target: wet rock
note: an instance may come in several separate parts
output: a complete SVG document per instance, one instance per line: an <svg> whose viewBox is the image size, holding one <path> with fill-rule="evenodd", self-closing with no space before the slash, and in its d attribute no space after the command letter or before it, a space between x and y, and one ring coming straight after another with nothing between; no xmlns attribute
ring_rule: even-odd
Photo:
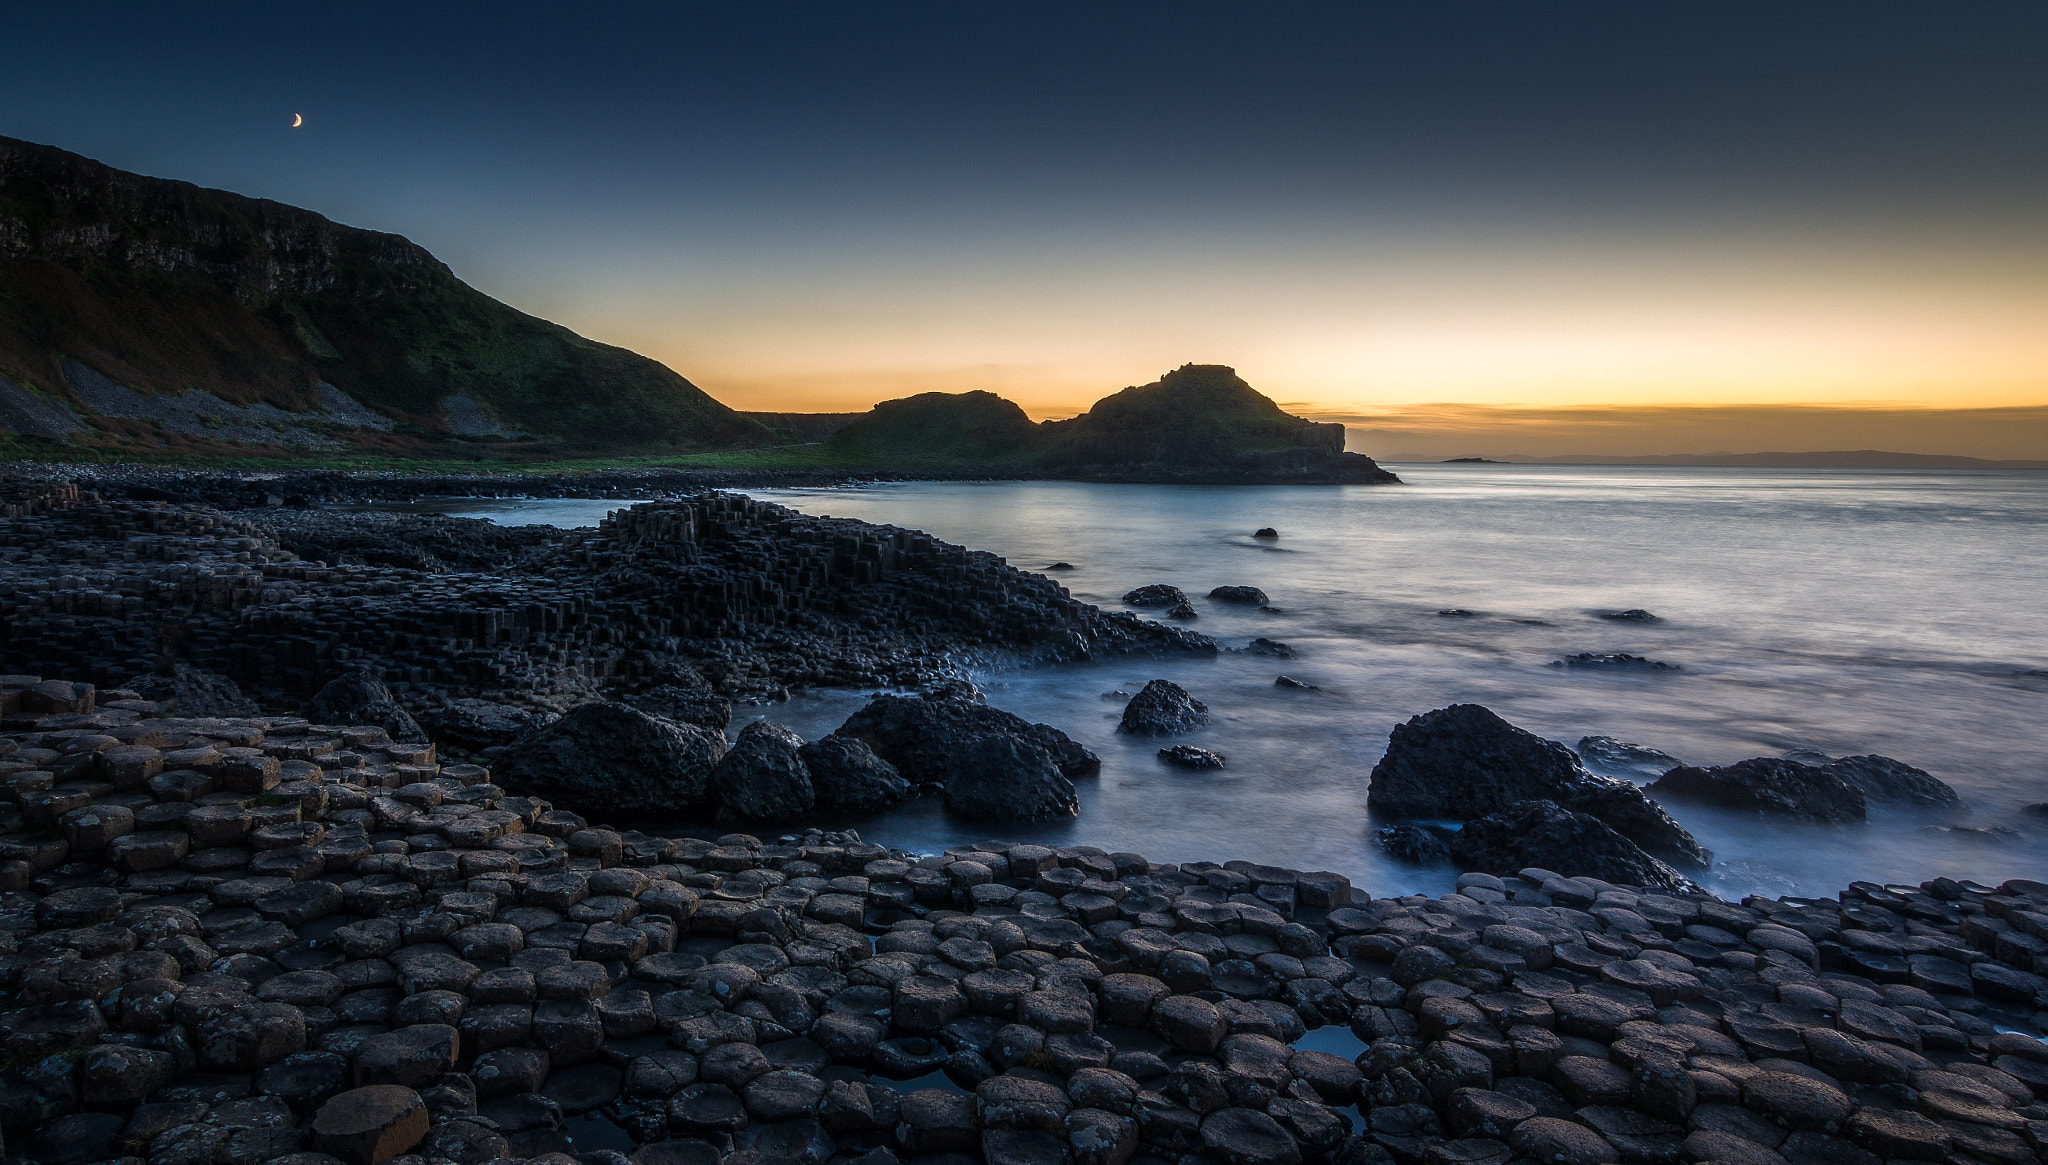
<svg viewBox="0 0 2048 1165"><path fill-rule="evenodd" d="M1833 774L1864 794L1866 801L1929 808L1946 809L1960 806L1963 800L1953 788L1927 772L1888 757L1873 755L1862 755L1837 758L1815 750L1801 749L1787 754L1787 759L1816 767Z"/></svg>
<svg viewBox="0 0 2048 1165"><path fill-rule="evenodd" d="M1157 755L1164 762L1174 766L1193 769L1219 769L1225 766L1226 757L1209 750L1189 745L1178 745L1158 750Z"/></svg>
<svg viewBox="0 0 2048 1165"><path fill-rule="evenodd" d="M1298 690L1315 691L1322 690L1319 686L1293 677L1283 675L1275 677L1274 687Z"/></svg>
<svg viewBox="0 0 2048 1165"><path fill-rule="evenodd" d="M1682 761L1654 748L1620 741L1609 736L1585 736L1579 740L1576 750L1584 764L1594 772L1612 776L1651 779L1682 765Z"/></svg>
<svg viewBox="0 0 2048 1165"><path fill-rule="evenodd" d="M1629 671L1678 671L1683 670L1681 665L1650 659L1646 657L1625 653L1587 653L1581 652L1553 662L1547 666L1574 669L1624 670Z"/></svg>
<svg viewBox="0 0 2048 1165"><path fill-rule="evenodd" d="M1271 527L1263 527L1254 532L1253 537L1264 539L1278 539L1280 535L1277 530Z"/></svg>
<svg viewBox="0 0 2048 1165"><path fill-rule="evenodd" d="M1294 657L1296 652L1290 645L1264 636L1252 639L1244 650L1248 654L1285 659Z"/></svg>
<svg viewBox="0 0 2048 1165"><path fill-rule="evenodd" d="M1249 1108L1228 1107L1215 1111L1203 1119L1201 1126L1201 1143L1207 1152L1228 1165L1298 1165L1301 1159L1300 1147L1285 1129L1264 1112Z"/></svg>
<svg viewBox="0 0 2048 1165"><path fill-rule="evenodd" d="M509 744L525 733L553 722L558 717L555 713L538 712L516 706L473 698L464 697L449 700L443 705L423 713L419 718L436 742L474 753Z"/></svg>
<svg viewBox="0 0 2048 1165"><path fill-rule="evenodd" d="M1516 801L1547 800L1569 810L1598 817L1655 858L1703 869L1712 855L1641 790L1629 782L1588 772L1570 749L1517 728L1481 706L1464 703L1416 716L1393 730L1386 753L1371 772L1367 804L1375 814L1398 819L1471 820L1504 810Z"/></svg>
<svg viewBox="0 0 2048 1165"><path fill-rule="evenodd" d="M374 1085L346 1091L323 1104L309 1126L312 1147L349 1165L379 1165L410 1150L428 1134L429 1118L425 1104L413 1089L395 1085Z"/></svg>
<svg viewBox="0 0 2048 1165"><path fill-rule="evenodd" d="M823 810L856 813L875 812L897 804L909 795L909 785L893 765L877 756L865 741L853 737L833 734L801 746L799 756L809 774L818 807Z"/></svg>
<svg viewBox="0 0 2048 1165"><path fill-rule="evenodd" d="M165 711L188 717L246 717L258 715L258 706L246 697L230 678L178 662L168 676L155 672L137 676L121 684L122 688L133 691L139 698L164 704Z"/></svg>
<svg viewBox="0 0 2048 1165"><path fill-rule="evenodd" d="M816 800L808 770L799 752L805 743L793 731L769 721L759 720L747 725L711 772L708 791L719 806L720 820L794 817L808 810Z"/></svg>
<svg viewBox="0 0 2048 1165"><path fill-rule="evenodd" d="M1417 864L1433 864L1446 863L1451 860L1451 851L1445 832L1424 825L1400 824L1379 829L1374 836L1384 852L1397 860Z"/></svg>
<svg viewBox="0 0 2048 1165"><path fill-rule="evenodd" d="M598 702L580 706L555 723L533 730L505 749L494 774L509 788L573 806L599 807L614 813L680 812L706 802L711 771L724 752L724 737L693 726L674 724L621 704Z"/></svg>
<svg viewBox="0 0 2048 1165"><path fill-rule="evenodd" d="M946 784L945 795L949 811L973 819L1032 822L1076 816L1079 802L1072 783L1062 772L1053 755L1025 739L1006 734L985 734L969 737L957 745L956 770Z"/></svg>
<svg viewBox="0 0 2048 1165"><path fill-rule="evenodd" d="M1093 772L1100 766L1097 757L1050 725L1032 724L1000 709L961 701L884 695L876 697L842 724L835 734L861 740L910 782L948 785L964 768L962 760L968 741L988 734L1010 736L1048 752L1064 775L1070 778Z"/></svg>
<svg viewBox="0 0 2048 1165"><path fill-rule="evenodd" d="M358 725L374 725L384 728L392 739L404 741L424 741L426 734L412 716L396 700L382 681L365 671L353 671L325 684L307 705L308 718L320 723Z"/></svg>
<svg viewBox="0 0 2048 1165"><path fill-rule="evenodd" d="M1207 706L1194 698L1178 685L1163 679L1150 680L1127 705L1116 730L1122 733L1155 737L1185 734L1207 726L1210 720Z"/></svg>
<svg viewBox="0 0 2048 1165"><path fill-rule="evenodd" d="M1233 604L1259 606L1267 605L1270 601L1268 595L1259 588L1251 586L1220 586L1213 589L1208 596L1212 600Z"/></svg>
<svg viewBox="0 0 2048 1165"><path fill-rule="evenodd" d="M1596 818L1564 808L1551 801L1524 801L1508 806L1503 812L1470 822L1449 839L1452 858L1464 867L1503 875L1532 867L1555 870L1570 876L1588 876L1619 884L1657 887L1669 890L1690 890L1690 881Z"/></svg>
<svg viewBox="0 0 2048 1165"><path fill-rule="evenodd" d="M1670 771L1648 788L1652 794L1677 800L1691 800L1727 808L1824 823L1863 820L1866 815L1864 793L1834 772L1779 758L1755 758L1732 765L1703 768L1684 766Z"/></svg>
<svg viewBox="0 0 2048 1165"><path fill-rule="evenodd" d="M447 1024L429 1023L411 1025L366 1039L356 1050L353 1076L358 1085L389 1084L418 1088L428 1084L450 1069L460 1054L460 1038L456 1028Z"/></svg>
<svg viewBox="0 0 2048 1165"><path fill-rule="evenodd" d="M1122 598L1127 605L1143 607L1175 607L1188 605L1187 596L1178 588L1165 584L1149 584L1127 592Z"/></svg>
<svg viewBox="0 0 2048 1165"><path fill-rule="evenodd" d="M1644 609L1636 608L1601 613L1600 617L1612 621L1646 623L1662 621L1658 617Z"/></svg>

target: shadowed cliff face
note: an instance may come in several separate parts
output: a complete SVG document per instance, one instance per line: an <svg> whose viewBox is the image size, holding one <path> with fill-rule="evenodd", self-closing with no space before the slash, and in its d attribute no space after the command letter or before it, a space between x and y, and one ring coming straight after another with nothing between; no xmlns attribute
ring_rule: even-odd
<svg viewBox="0 0 2048 1165"><path fill-rule="evenodd" d="M144 395L204 391L238 405L268 404L297 413L319 409L318 385L329 383L418 436L525 432L556 446L609 449L692 450L762 445L774 439L762 425L729 409L656 361L593 341L499 303L463 283L427 251L402 237L344 226L300 208L123 172L55 148L0 137L0 371L59 400L83 405L61 363L67 358Z"/></svg>
<svg viewBox="0 0 2048 1165"><path fill-rule="evenodd" d="M1223 365L1186 365L1147 385L1125 389L1102 400L1082 416L1032 426L1017 405L988 392L929 393L884 403L828 440L827 449L845 464L982 466L1034 470L1049 476L1113 481L1255 483L1391 483L1399 480L1365 456L1343 452L1344 426L1311 422L1288 414Z"/></svg>

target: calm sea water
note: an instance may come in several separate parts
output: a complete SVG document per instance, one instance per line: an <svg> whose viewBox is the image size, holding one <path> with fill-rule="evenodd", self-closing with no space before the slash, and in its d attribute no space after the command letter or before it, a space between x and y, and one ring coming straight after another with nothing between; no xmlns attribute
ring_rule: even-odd
<svg viewBox="0 0 2048 1165"><path fill-rule="evenodd" d="M1222 487L1012 483L924 483L752 492L802 511L907 526L1003 556L1024 570L1071 562L1057 577L1080 598L1115 610L1129 588L1167 582L1189 592L1200 615L1193 626L1235 649L1262 635L1293 646L1286 661L1233 651L1207 660L1125 660L978 675L993 704L1059 727L1103 756L1101 777L1083 782L1078 821L995 831L1010 838L1138 851L1158 861L1241 858L1344 872L1377 893L1447 887L1449 874L1394 864L1373 845L1366 781L1395 723L1450 702L1481 702L1525 729L1570 743L1592 733L1647 744L1694 763L1724 763L1799 747L1893 756L1931 771L1963 792L1968 811L1936 818L1878 810L1865 825L1816 828L1667 805L1720 858L1706 883L1719 893L1831 893L1851 880L2048 877L2048 819L2021 810L2048 797L2048 473L1406 465L1400 487ZM1155 759L1157 745L1115 735L1124 693L1163 676L1207 702L1216 723L1191 740L1230 758L1222 772L1174 770ZM992 829L951 822L933 805L856 823L868 839L925 851L988 836ZM763 711L812 738L834 728L867 694L821 691ZM620 502L546 502L476 511L495 520L589 524ZM1625 652L1679 665L1677 672L1604 672L1548 666L1576 652ZM1207 601L1210 588L1238 583L1265 589L1277 614ZM1599 614L1633 607L1654 612L1657 623L1616 623ZM1320 693L1275 688L1280 673L1321 685ZM1277 542L1249 537L1262 525L1279 529Z"/></svg>

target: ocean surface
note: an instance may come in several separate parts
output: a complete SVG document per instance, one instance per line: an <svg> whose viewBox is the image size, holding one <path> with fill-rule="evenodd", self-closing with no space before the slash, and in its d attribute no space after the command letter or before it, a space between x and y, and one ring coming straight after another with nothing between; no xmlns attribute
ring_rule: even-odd
<svg viewBox="0 0 2048 1165"><path fill-rule="evenodd" d="M1138 851L1157 861L1240 858L1344 873L1377 894L1448 888L1451 872L1397 864L1378 850L1365 801L1368 774L1396 723L1451 702L1481 702L1517 725L1568 744L1596 734L1652 746L1692 763L1719 764L1801 748L1889 755L1930 771L1962 792L1967 810L1943 817L1874 808L1868 824L1830 827L1761 820L1677 802L1665 806L1718 855L1703 883L1719 894L1831 894L1853 880L1915 883L1939 874L1988 882L2048 875L2048 818L2023 811L2048 793L2048 473L1401 464L1402 487L1230 487L1017 483L921 483L749 492L807 512L906 526L1002 556L1026 571L1072 563L1054 575L1080 599L1121 610L1121 594L1147 582L1180 586L1200 613L1192 626L1235 650L1262 636L1291 645L1293 659L1228 650L1211 659L1130 659L976 674L992 704L1061 728L1103 757L1101 776L1081 782L1081 816L1068 824L1000 828L953 822L930 803L854 824L867 839L923 851L990 837ZM1176 770L1155 759L1158 744L1113 733L1125 698L1152 677L1175 680L1209 705L1215 724L1188 740L1229 757L1221 772ZM593 523L619 501L437 504L502 522ZM832 730L868 693L816 692L758 710L812 738ZM1553 663L1578 652L1638 654L1679 670L1562 668ZM1262 587L1276 612L1226 605L1204 597L1222 584ZM1603 613L1647 609L1656 622L1615 622ZM1275 687L1281 673L1321 686L1320 692Z"/></svg>

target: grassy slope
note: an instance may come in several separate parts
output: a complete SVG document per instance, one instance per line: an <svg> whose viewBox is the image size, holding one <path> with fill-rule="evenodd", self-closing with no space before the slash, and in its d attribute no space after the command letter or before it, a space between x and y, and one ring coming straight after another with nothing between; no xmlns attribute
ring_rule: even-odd
<svg viewBox="0 0 2048 1165"><path fill-rule="evenodd" d="M432 453L431 445L451 442L440 417L440 402L461 391L483 401L500 420L543 438L525 452L551 457L574 451L680 451L767 445L775 439L761 424L724 406L662 364L509 308L463 283L425 251L396 236L340 226L308 211L181 183L126 174L55 149L0 138L0 370L54 395L67 396L58 361L68 356L146 394L204 389L235 403L266 402L297 411L314 405L313 386L327 380L400 422L398 440L367 439L391 452ZM173 447L169 454L220 455L224 450Z"/></svg>

